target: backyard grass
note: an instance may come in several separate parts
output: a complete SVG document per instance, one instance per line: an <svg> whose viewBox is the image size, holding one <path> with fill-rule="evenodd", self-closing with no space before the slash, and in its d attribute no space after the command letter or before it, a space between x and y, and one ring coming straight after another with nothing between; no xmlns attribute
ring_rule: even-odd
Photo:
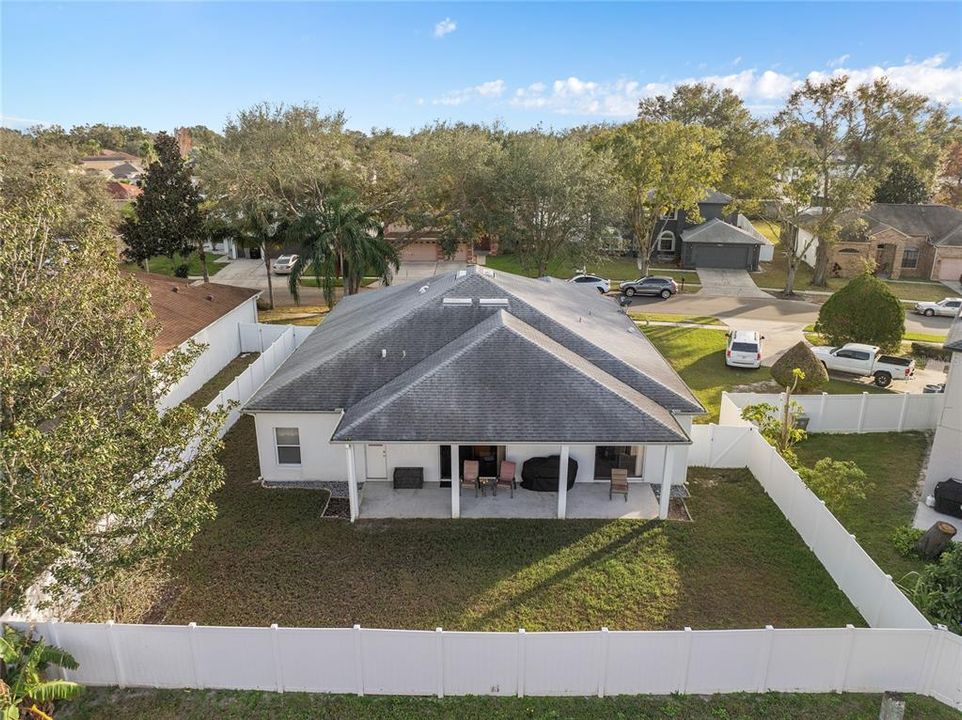
<svg viewBox="0 0 962 720"><path fill-rule="evenodd" d="M772 382L769 368L747 369L729 367L725 364L726 332L719 330L664 326L649 326L641 328L682 377L708 411L709 415L696 418L696 422L718 422L721 393L746 386ZM831 394L847 394L888 392L872 385L832 379L822 390Z"/></svg>
<svg viewBox="0 0 962 720"><path fill-rule="evenodd" d="M149 272L163 275L174 276L174 269L186 261L189 267L188 272L189 276L203 276L203 271L201 261L198 253L194 252L185 257L176 254L173 260L166 256L156 256L149 259ZM206 263L209 276L214 276L225 264L216 262L214 253L206 253ZM125 268L132 271L141 270L136 264L126 264Z"/></svg>
<svg viewBox="0 0 962 720"><path fill-rule="evenodd" d="M237 356L226 365L213 377L184 401L189 405L198 409L203 408L216 398L219 392L225 388L252 363L259 357L260 353L254 352L248 352Z"/></svg>
<svg viewBox="0 0 962 720"><path fill-rule="evenodd" d="M896 552L891 539L896 528L911 523L916 509L915 493L929 441L924 434L916 432L899 433L845 434L813 434L796 447L800 461L809 467L822 457L854 461L867 475L873 486L866 494L866 499L854 503L847 509L836 515L850 533L855 534L860 544L885 572L898 582L909 572L920 569L923 564L920 560L903 557Z"/></svg>
<svg viewBox="0 0 962 720"><path fill-rule="evenodd" d="M882 696L873 694L740 694L705 696L620 696L605 698L504 698L471 696L447 698L333 695L248 691L174 690L90 688L78 699L64 705L57 717L66 720L189 720L300 720L304 718L327 720L639 720L873 720L877 719ZM959 720L958 712L929 698L908 695L904 720Z"/></svg>
<svg viewBox="0 0 962 720"><path fill-rule="evenodd" d="M350 626L513 631L522 626L529 630L650 629L762 627L815 627L864 622L747 470L695 470L689 473L693 522L668 521L406 520L346 522L319 517L320 492L311 490L266 490L257 483L258 467L252 418L244 416L226 436L221 458L227 470L227 484L214 496L219 515L194 538L192 549L173 562L174 598L162 622L225 625Z"/></svg>

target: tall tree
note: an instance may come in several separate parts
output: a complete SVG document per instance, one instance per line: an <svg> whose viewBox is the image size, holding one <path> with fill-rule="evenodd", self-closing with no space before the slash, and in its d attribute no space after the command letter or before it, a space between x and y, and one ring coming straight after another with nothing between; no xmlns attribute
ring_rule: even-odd
<svg viewBox="0 0 962 720"><path fill-rule="evenodd" d="M135 201L133 215L125 218L121 226L121 232L127 246L125 253L130 260L138 263L147 262L151 256L185 254L198 247L204 240L203 221L200 209L201 196L192 182L191 169L180 153L176 140L162 131L155 138L154 147L157 159L148 166L143 183L143 192Z"/></svg>
<svg viewBox="0 0 962 720"><path fill-rule="evenodd" d="M856 218L871 200L875 188L887 175L893 162L903 160L931 170L937 163L949 124L944 108L931 104L924 96L894 88L884 79L851 88L848 76L841 76L822 81L808 79L790 95L783 110L774 118L782 147L782 177L793 186L794 202L787 205L793 211L818 208L812 215L812 234L818 238L813 284L824 286L827 282L830 249L849 218Z"/></svg>
<svg viewBox="0 0 962 720"><path fill-rule="evenodd" d="M41 172L16 196L2 196L0 207L0 415L0 595L0 607L20 607L27 589L48 569L53 569L49 591L54 599L80 592L144 558L162 558L185 549L202 523L216 513L209 496L224 480L216 458L219 441L215 432L224 417L182 405L160 415L156 403L179 379L200 348L175 351L157 360L153 358L154 325L146 289L117 265L114 240L102 218L90 213L73 224L67 241L58 231L66 218L81 216L70 207L64 179ZM197 451L188 463L183 459L189 446Z"/></svg>
<svg viewBox="0 0 962 720"><path fill-rule="evenodd" d="M698 203L719 181L724 165L724 154L719 150L720 138L718 132L699 125L685 125L676 121L661 122L639 120L602 131L593 139L594 147L610 155L619 186L623 206L636 240L643 273L647 273L657 224L668 210L683 210L692 219L698 220Z"/></svg>
<svg viewBox="0 0 962 720"><path fill-rule="evenodd" d="M931 195L929 188L926 183L911 166L901 161L896 161L892 165L889 173L883 181L876 187L873 198L874 202L881 203L920 204L928 202Z"/></svg>
<svg viewBox="0 0 962 720"><path fill-rule="evenodd" d="M944 161L937 183L938 187L936 199L940 202L957 208L962 209L962 139L951 142L946 151Z"/></svg>
<svg viewBox="0 0 962 720"><path fill-rule="evenodd" d="M342 277L345 295L358 293L365 273L374 273L386 283L390 280L392 268L395 272L399 265L397 250L385 240L382 225L377 216L362 207L350 192L342 192L329 197L322 212L300 217L286 228L285 236L301 245L301 254L289 277L290 292L297 299L299 295L298 283L309 268L322 288L328 305L333 307L335 300L335 284L338 276Z"/></svg>
<svg viewBox="0 0 962 720"><path fill-rule="evenodd" d="M499 186L495 202L499 208L500 236L505 243L513 247L524 265L545 276L552 260L563 259L579 265L600 255L602 246L617 218L618 196L610 162L606 155L593 152L587 144L578 138L537 132L509 134L498 170Z"/></svg>
<svg viewBox="0 0 962 720"><path fill-rule="evenodd" d="M739 206L748 210L756 210L758 200L773 197L771 168L775 160L773 139L767 130L767 123L753 115L734 91L705 83L694 83L675 86L671 96L660 95L639 101L638 118L652 122L674 121L686 125L699 125L719 132L719 148L724 154L723 170L717 182L717 189L731 195Z"/></svg>

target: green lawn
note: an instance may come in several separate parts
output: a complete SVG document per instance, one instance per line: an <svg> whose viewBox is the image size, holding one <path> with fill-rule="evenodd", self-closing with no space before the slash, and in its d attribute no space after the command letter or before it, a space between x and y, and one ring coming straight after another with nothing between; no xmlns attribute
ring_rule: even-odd
<svg viewBox="0 0 962 720"><path fill-rule="evenodd" d="M313 287L320 287L321 285L313 275L307 274L301 277L300 284L304 286ZM378 279L377 277L363 277L361 283L362 288L370 285ZM337 277L334 283L334 287L343 287L343 277ZM287 278L282 276L281 276L281 278L284 282L286 288Z"/></svg>
<svg viewBox="0 0 962 720"><path fill-rule="evenodd" d="M861 546L897 582L907 573L921 568L922 561L903 557L896 552L891 541L892 535L897 527L911 523L916 507L913 495L918 482L929 441L924 434L915 432L898 433L846 434L814 434L797 446L797 453L803 464L811 466L819 459L825 457L856 462L874 485L865 498L838 515L840 521L851 533L855 534Z"/></svg>
<svg viewBox="0 0 962 720"><path fill-rule="evenodd" d="M942 344L945 340L947 329L945 333L940 334L918 333L905 332L903 336L903 342L924 342ZM814 333L815 324L808 324L803 329L805 333Z"/></svg>
<svg viewBox="0 0 962 720"><path fill-rule="evenodd" d="M708 316L693 316L662 313L651 313L629 308L629 316L637 322L642 322L646 320L654 322L673 322L702 325L724 325L725 323L716 317Z"/></svg>
<svg viewBox="0 0 962 720"><path fill-rule="evenodd" d="M273 324L290 324L302 326L317 326L330 310L326 305L293 305L291 306L278 306L271 310L258 310L258 322Z"/></svg>
<svg viewBox="0 0 962 720"><path fill-rule="evenodd" d="M256 360L260 353L251 352L239 355L222 368L217 374L184 401L188 404L198 409L203 408L216 398L219 392L225 388L252 363Z"/></svg>
<svg viewBox="0 0 962 720"><path fill-rule="evenodd" d="M617 281L635 279L641 276L635 259L630 257L614 257L587 264L587 272ZM524 268L516 255L510 254L487 256L485 266L492 269L530 277L534 277L537 273L535 268ZM548 275L564 279L568 279L580 272L581 263L559 259L550 263L548 267Z"/></svg>
<svg viewBox="0 0 962 720"><path fill-rule="evenodd" d="M176 254L173 260L166 256L156 256L149 259L149 272L166 275L173 276L175 268L187 261L189 268L189 275L199 277L203 275L202 265L198 253L194 252L190 254L185 258ZM208 275L212 276L225 266L214 261L215 255L211 253L206 253L206 261ZM128 264L123 267L129 270L139 270L138 265Z"/></svg>
<svg viewBox="0 0 962 720"><path fill-rule="evenodd" d="M678 372L709 412L708 416L695 419L699 422L718 422L722 391L753 384L771 381L770 369L766 367L755 369L732 368L725 364L726 333L722 330L700 329L664 326L650 326L641 328ZM857 394L863 392L888 392L871 385L833 379L822 390L831 394Z"/></svg>
<svg viewBox="0 0 962 720"><path fill-rule="evenodd" d="M319 518L320 492L311 490L269 490L260 488L252 419L244 416L226 436L222 458L229 479L215 497L219 516L196 536L191 550L173 563L174 598L162 621L222 625L351 626L478 630L528 630L643 629L712 628L837 626L864 622L747 470L694 470L689 474L693 522L668 521L408 520L346 522Z"/></svg>
<svg viewBox="0 0 962 720"><path fill-rule="evenodd" d="M537 698L453 697L447 698L331 695L294 693L281 694L253 691L172 690L91 688L78 699L65 705L56 717L63 720L193 720L300 720L308 717L317 720L717 720L876 720L882 696L871 694L740 694L707 696L620 696L605 698ZM908 695L905 720L958 720L958 712L929 698Z"/></svg>

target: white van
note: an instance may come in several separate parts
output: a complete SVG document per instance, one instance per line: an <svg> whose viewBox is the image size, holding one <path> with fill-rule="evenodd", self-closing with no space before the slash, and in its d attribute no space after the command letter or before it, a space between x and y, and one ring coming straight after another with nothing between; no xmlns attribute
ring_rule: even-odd
<svg viewBox="0 0 962 720"><path fill-rule="evenodd" d="M762 346L761 341L765 338L756 331L733 330L729 333L725 359L726 365L736 367L759 368L761 364L762 354Z"/></svg>

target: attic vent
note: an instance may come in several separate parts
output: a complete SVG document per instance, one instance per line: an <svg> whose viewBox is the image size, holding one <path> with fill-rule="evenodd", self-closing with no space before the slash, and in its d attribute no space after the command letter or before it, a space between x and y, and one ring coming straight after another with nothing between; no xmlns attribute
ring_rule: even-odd
<svg viewBox="0 0 962 720"><path fill-rule="evenodd" d="M381 351L381 355L382 359L387 357L387 352L386 348L382 348Z"/></svg>
<svg viewBox="0 0 962 720"><path fill-rule="evenodd" d="M487 268L477 267L477 272L488 277L495 277L495 272Z"/></svg>
<svg viewBox="0 0 962 720"><path fill-rule="evenodd" d="M443 305L458 306L465 306L474 304L472 298L444 297L442 303Z"/></svg>
<svg viewBox="0 0 962 720"><path fill-rule="evenodd" d="M478 303L482 306L501 306L505 307L508 306L508 298L480 298Z"/></svg>
<svg viewBox="0 0 962 720"><path fill-rule="evenodd" d="M214 296L212 294L208 294L205 298L209 301L213 301L214 300Z"/></svg>
<svg viewBox="0 0 962 720"><path fill-rule="evenodd" d="M418 289L418 294L423 294L429 289L429 285L425 284Z"/></svg>
<svg viewBox="0 0 962 720"><path fill-rule="evenodd" d="M462 278L466 276L468 271L464 270L459 270L457 273L457 278Z"/></svg>
<svg viewBox="0 0 962 720"><path fill-rule="evenodd" d="M178 286L175 285L171 287L172 292L176 293L180 291L179 290Z"/></svg>

